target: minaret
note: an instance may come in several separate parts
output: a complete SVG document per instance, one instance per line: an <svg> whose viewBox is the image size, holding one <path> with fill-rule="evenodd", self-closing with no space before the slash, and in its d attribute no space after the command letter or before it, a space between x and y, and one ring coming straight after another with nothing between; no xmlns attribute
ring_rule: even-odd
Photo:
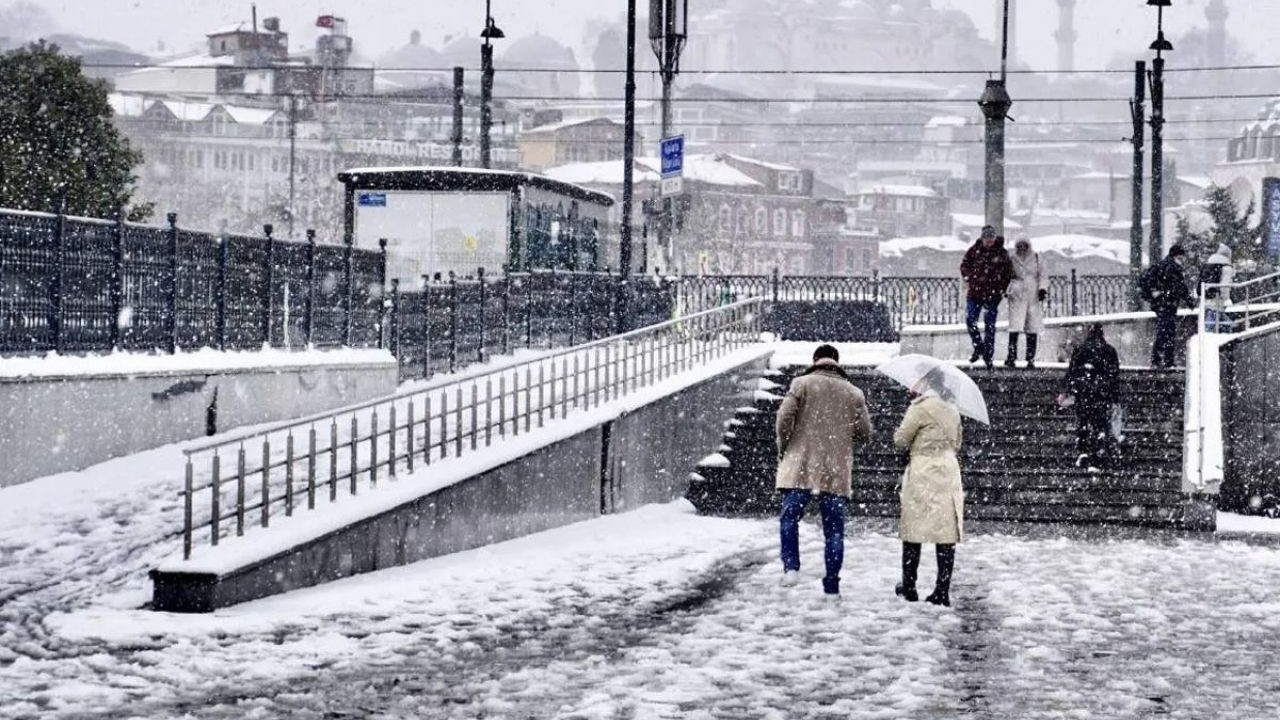
<svg viewBox="0 0 1280 720"><path fill-rule="evenodd" d="M1078 36L1074 28L1074 13L1076 0L1057 0L1060 8L1059 21L1059 27L1054 36L1058 44L1058 70L1068 72L1074 71L1075 67L1074 47Z"/></svg>
<svg viewBox="0 0 1280 720"><path fill-rule="evenodd" d="M1226 7L1225 0L1210 0L1205 10L1205 15L1209 25L1208 43L1209 63L1223 67L1226 63L1226 44L1227 40L1226 23L1229 13Z"/></svg>

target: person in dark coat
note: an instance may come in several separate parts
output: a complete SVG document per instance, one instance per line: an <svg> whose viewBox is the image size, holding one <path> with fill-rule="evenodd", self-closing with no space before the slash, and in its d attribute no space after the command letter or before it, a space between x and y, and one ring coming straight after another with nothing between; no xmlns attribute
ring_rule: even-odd
<svg viewBox="0 0 1280 720"><path fill-rule="evenodd" d="M1151 363L1153 367L1162 368L1172 367L1175 363L1176 351L1177 313L1181 307L1194 308L1195 302L1187 286L1183 268L1185 260L1185 249L1177 243L1170 248L1167 258L1152 266L1143 274L1139 292L1157 316Z"/></svg>
<svg viewBox="0 0 1280 720"><path fill-rule="evenodd" d="M1078 461L1105 462L1113 455L1114 445L1110 425L1112 406L1120 401L1120 382L1118 354L1114 347L1107 343L1101 323L1093 323L1088 328L1085 341L1073 351L1065 378L1063 392L1074 400L1074 407L1077 419L1077 448L1081 456Z"/></svg>
<svg viewBox="0 0 1280 720"><path fill-rule="evenodd" d="M993 362L995 338L995 328L999 304L1004 297L1013 277L1013 267L1008 254L1003 245L1003 238L997 238L993 226L984 226L980 239L965 253L960 270L967 289L965 322L973 344L973 353L969 361L976 362L980 357L989 369L994 367ZM983 315L984 329L979 333L978 320L979 314Z"/></svg>

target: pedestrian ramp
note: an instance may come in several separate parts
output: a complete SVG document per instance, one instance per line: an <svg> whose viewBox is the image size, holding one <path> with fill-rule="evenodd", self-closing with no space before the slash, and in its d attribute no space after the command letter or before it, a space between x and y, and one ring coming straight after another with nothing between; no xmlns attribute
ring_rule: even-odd
<svg viewBox="0 0 1280 720"><path fill-rule="evenodd" d="M198 612L382 568L477 547L601 515L677 498L686 492L689 466L719 442L719 420L749 400L773 348L760 341L761 299L745 301L495 369L481 368L398 395L188 448L183 468L174 468L182 486L181 548L151 572L155 610Z"/></svg>
<svg viewBox="0 0 1280 720"><path fill-rule="evenodd" d="M966 495L966 518L1019 523L1063 523L1213 530L1213 512L1183 491L1184 370L1123 369L1122 374L1125 403L1118 458L1101 468L1078 462L1075 415L1054 405L1064 369L967 369L987 398L992 423L989 427L966 419L960 458ZM703 512L727 515L769 514L776 511L775 479L777 459L774 425L778 407L789 383L805 369L789 366L763 381L755 404L739 409L724 425L723 450L698 466L687 497ZM873 439L857 452L850 513L863 516L896 517L899 511L898 488L907 457L892 445L892 436L909 403L904 388L868 367L845 367L853 382L866 392L873 423Z"/></svg>

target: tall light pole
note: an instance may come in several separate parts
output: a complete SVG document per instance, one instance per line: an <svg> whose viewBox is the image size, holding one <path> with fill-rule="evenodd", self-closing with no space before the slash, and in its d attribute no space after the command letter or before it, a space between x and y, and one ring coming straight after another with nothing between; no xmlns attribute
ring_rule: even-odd
<svg viewBox="0 0 1280 720"><path fill-rule="evenodd" d="M636 0L627 0L626 68L624 102L624 129L623 192L620 227L620 280L615 301L615 319L616 331L620 334L627 330L626 310L632 259L632 221L635 118L635 96Z"/></svg>
<svg viewBox="0 0 1280 720"><path fill-rule="evenodd" d="M1131 103L1131 114L1133 126L1133 157L1131 195L1130 264L1130 301L1131 309L1136 310L1142 308L1137 286L1142 267L1143 225L1143 190L1145 126L1145 105L1146 62L1138 60L1135 65L1135 86L1134 97Z"/></svg>
<svg viewBox="0 0 1280 720"><path fill-rule="evenodd" d="M1164 169L1163 156L1164 96L1164 65L1163 52L1173 50L1173 46L1163 35L1163 9L1172 5L1170 0L1147 0L1148 6L1156 6L1158 13L1157 38L1149 47L1157 53L1152 62L1151 87L1152 113L1150 122L1152 129L1152 149L1151 230L1149 244L1149 262L1156 263L1163 254L1163 175Z"/></svg>
<svg viewBox="0 0 1280 720"><path fill-rule="evenodd" d="M1012 102L1006 88L1008 46L1009 0L1004 0L1000 79L988 80L983 94L978 103L985 117L985 212L986 224L994 227L998 236L1004 234L1005 200L1005 124Z"/></svg>
<svg viewBox="0 0 1280 720"><path fill-rule="evenodd" d="M481 34L484 41L481 47L481 97L480 142L481 166L486 169L491 167L492 96L494 76L492 39L503 39L506 35L496 25L491 15L491 0L486 0L486 14L485 27Z"/></svg>
<svg viewBox="0 0 1280 720"><path fill-rule="evenodd" d="M662 83L661 122L661 140L672 136L671 94L674 81L679 72L679 61L687 39L688 7L687 0L650 0L649 32L650 44L657 58ZM659 182L659 210L657 232L660 251L666 254L665 265L672 266L673 249L669 246L672 223L671 199L662 196L662 186Z"/></svg>

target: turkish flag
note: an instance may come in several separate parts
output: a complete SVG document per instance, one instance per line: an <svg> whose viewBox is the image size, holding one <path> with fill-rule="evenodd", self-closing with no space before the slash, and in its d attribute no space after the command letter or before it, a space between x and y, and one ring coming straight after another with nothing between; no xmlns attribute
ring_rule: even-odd
<svg viewBox="0 0 1280 720"><path fill-rule="evenodd" d="M331 15L323 15L317 18L316 25L317 27L326 28L333 28L335 24L335 16Z"/></svg>

